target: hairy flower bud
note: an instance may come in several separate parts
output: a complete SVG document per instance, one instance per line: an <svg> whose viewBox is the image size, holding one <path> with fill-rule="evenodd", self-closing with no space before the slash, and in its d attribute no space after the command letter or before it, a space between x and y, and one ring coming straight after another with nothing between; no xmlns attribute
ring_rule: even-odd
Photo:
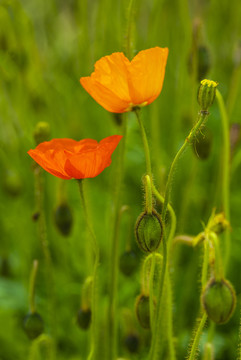
<svg viewBox="0 0 241 360"><path fill-rule="evenodd" d="M121 271L124 275L129 276L133 274L137 268L139 264L138 258L135 252L133 251L127 251L123 253L120 258L119 265Z"/></svg>
<svg viewBox="0 0 241 360"><path fill-rule="evenodd" d="M207 111L209 107L213 104L216 94L216 88L218 84L217 82L210 80L204 79L203 81L202 79L198 92L197 99L202 111Z"/></svg>
<svg viewBox="0 0 241 360"><path fill-rule="evenodd" d="M38 337L44 330L44 323L42 317L36 312L32 313L30 313L26 315L23 322L23 326L26 333L29 339L32 340Z"/></svg>
<svg viewBox="0 0 241 360"><path fill-rule="evenodd" d="M136 298L135 309L136 315L139 322L139 323L143 328L148 329L150 328L150 297L143 294L141 294Z"/></svg>
<svg viewBox="0 0 241 360"><path fill-rule="evenodd" d="M213 278L208 282L205 288L201 298L203 306L209 318L213 320L215 323L219 324L226 323L230 318L235 308L236 304L236 298L235 291L231 283L224 279L218 281Z"/></svg>
<svg viewBox="0 0 241 360"><path fill-rule="evenodd" d="M90 309L86 309L80 308L77 314L77 322L80 328L84 330L87 330L89 328L91 321L91 311Z"/></svg>
<svg viewBox="0 0 241 360"><path fill-rule="evenodd" d="M138 217L135 228L135 233L137 242L141 250L147 253L149 252L153 252L158 249L162 238L163 232L163 228L160 216L158 214L154 209L151 214L144 212Z"/></svg>

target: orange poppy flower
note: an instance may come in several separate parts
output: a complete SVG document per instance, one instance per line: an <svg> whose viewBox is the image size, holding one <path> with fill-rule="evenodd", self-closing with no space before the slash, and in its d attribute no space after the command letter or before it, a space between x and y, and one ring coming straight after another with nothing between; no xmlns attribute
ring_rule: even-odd
<svg viewBox="0 0 241 360"><path fill-rule="evenodd" d="M73 178L78 179L91 178L96 176L102 172L107 167L111 164L111 156L122 137L119 135L113 135L102 140L98 143L96 140L88 139L77 141L70 139L53 139L50 141L41 143L33 150L29 150L28 153L41 167L53 175L63 179L71 179Z"/></svg>
<svg viewBox="0 0 241 360"><path fill-rule="evenodd" d="M84 77L80 78L80 82L87 92L102 106L108 111L116 113L121 113L132 110L135 106L144 106L153 102L159 95L162 89L168 53L168 48L157 47L141 51L130 61L126 58L124 54L120 52L114 53L112 55L103 57L95 63L95 71L88 77Z"/></svg>

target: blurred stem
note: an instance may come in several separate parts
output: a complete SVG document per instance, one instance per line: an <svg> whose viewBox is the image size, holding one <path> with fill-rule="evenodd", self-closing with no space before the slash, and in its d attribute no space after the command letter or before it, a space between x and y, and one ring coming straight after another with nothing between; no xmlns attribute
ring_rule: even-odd
<svg viewBox="0 0 241 360"><path fill-rule="evenodd" d="M201 335L207 319L207 317L206 313L203 313L202 316L201 320L199 322L194 332L194 336L190 351L188 356L187 360L196 360L196 356L198 349L199 344Z"/></svg>
<svg viewBox="0 0 241 360"><path fill-rule="evenodd" d="M118 271L118 263L119 241L120 208L121 206L121 187L123 175L125 146L126 130L126 117L127 116L123 115L122 130L123 138L121 142L119 147L118 158L116 164L116 172L115 177L116 181L115 186L114 212L113 217L113 226L111 242L110 265L110 278L109 301L108 309L109 335L109 342L108 359L111 360L116 359L117 355L117 300L117 293Z"/></svg>
<svg viewBox="0 0 241 360"><path fill-rule="evenodd" d="M240 64L234 68L231 78L231 80L229 88L229 92L227 102L227 109L229 116L230 117L231 117L235 103L237 99L238 94L239 86L241 75L241 64Z"/></svg>
<svg viewBox="0 0 241 360"><path fill-rule="evenodd" d="M132 35L133 20L133 16L134 0L130 0L127 12L127 26L125 44L124 48L127 58L130 60L132 57L132 39L133 33Z"/></svg>
<svg viewBox="0 0 241 360"><path fill-rule="evenodd" d="M163 241L163 260L161 276L158 289L156 310L155 317L155 322L153 327L151 348L148 359L152 360L157 360L159 355L159 348L160 346L159 339L162 321L161 317L162 315L161 309L162 301L163 285L164 287L166 269L168 261L168 256L170 245L175 233L176 227L176 216L174 211L170 204L168 204L167 209L170 215L171 221L171 226L169 232L168 239L167 237L168 251L166 244L166 237L165 228L164 226ZM175 360L176 357L173 339L173 328L172 321L173 323L172 309L171 286L170 276L168 271L166 278L166 294L167 298L166 305L167 328L167 332L168 344L170 360ZM153 184L152 185L153 193L159 201L163 204L164 203L164 199L160 194Z"/></svg>
<svg viewBox="0 0 241 360"><path fill-rule="evenodd" d="M152 193L151 180L149 176L150 175L145 175L144 179L145 195L145 210L148 214L152 214L153 208Z"/></svg>
<svg viewBox="0 0 241 360"><path fill-rule="evenodd" d="M150 297L149 295L150 302L149 300L150 310L150 320L152 334L153 332L153 328L154 310L154 285L154 277L156 261L156 256L155 251L152 255L151 262L151 268L149 280L149 291Z"/></svg>
<svg viewBox="0 0 241 360"><path fill-rule="evenodd" d="M228 117L222 96L218 89L216 91L216 97L218 102L219 110L221 115L223 132L223 139L222 146L223 150L222 159L223 170L222 179L222 204L226 219L230 222L230 205L229 201L230 197L230 147L229 128L229 124ZM225 231L225 245L224 270L227 269L230 256L230 231Z"/></svg>
<svg viewBox="0 0 241 360"><path fill-rule="evenodd" d="M33 341L32 341L30 349L29 360L37 360L42 359L43 348L44 349L45 347L45 355L47 351L47 358L48 360L52 360L55 359L55 354L53 350L54 348L53 340L49 336L45 334L42 334L38 337Z"/></svg>
<svg viewBox="0 0 241 360"><path fill-rule="evenodd" d="M38 260L34 260L33 263L32 269L30 277L29 292L29 298L30 312L33 314L35 311L35 301L34 297L35 293L35 289L36 277L38 269Z"/></svg>
<svg viewBox="0 0 241 360"><path fill-rule="evenodd" d="M173 180L174 172L178 162L184 152L189 144L191 144L193 140L198 132L202 124L204 123L207 118L209 114L207 111L203 111L201 110L198 114L198 118L196 123L192 129L191 130L188 136L182 146L177 153L171 165L171 167L168 176L166 188L164 198L164 202L162 212L162 218L165 223L165 219L167 210L167 206L169 202L171 187Z"/></svg>
<svg viewBox="0 0 241 360"><path fill-rule="evenodd" d="M92 296L91 301L92 307L91 312L92 310L92 336L90 354L89 352L88 360L97 359L96 353L96 349L98 349L98 333L97 316L98 312L97 285L97 270L99 263L99 248L96 240L96 236L89 216L88 209L86 203L84 187L84 180L80 179L78 182L79 188L84 214L86 225L90 234L92 242L92 246L95 258L94 261L93 275L92 290Z"/></svg>
<svg viewBox="0 0 241 360"><path fill-rule="evenodd" d="M151 181L152 183L152 177L151 164L149 147L147 138L146 134L145 129L141 120L140 115L140 109L138 108L134 110L134 111L136 115L141 133L144 149L145 158L146 164L146 174L149 175Z"/></svg>

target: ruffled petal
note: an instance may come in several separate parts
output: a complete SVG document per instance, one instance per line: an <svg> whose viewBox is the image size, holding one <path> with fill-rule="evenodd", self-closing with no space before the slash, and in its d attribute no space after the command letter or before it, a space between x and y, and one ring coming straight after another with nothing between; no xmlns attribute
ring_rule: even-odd
<svg viewBox="0 0 241 360"><path fill-rule="evenodd" d="M72 156L67 159L65 165L65 170L68 175L74 178L81 179L86 178L90 178L94 177L98 175L107 167L111 164L111 156L113 152L117 146L122 137L123 136L115 135L104 139L97 145L95 149L90 149L80 153Z"/></svg>

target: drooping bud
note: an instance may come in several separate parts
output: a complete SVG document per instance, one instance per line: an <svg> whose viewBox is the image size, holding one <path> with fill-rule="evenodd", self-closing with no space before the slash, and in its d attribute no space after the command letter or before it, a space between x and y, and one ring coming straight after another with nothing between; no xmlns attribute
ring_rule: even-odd
<svg viewBox="0 0 241 360"><path fill-rule="evenodd" d="M86 330L89 328L91 321L91 311L90 309L86 309L80 308L77 314L77 322L78 324L81 329Z"/></svg>
<svg viewBox="0 0 241 360"><path fill-rule="evenodd" d="M140 341L138 334L132 333L130 334L129 334L125 337L124 342L125 346L130 353L137 353L139 349Z"/></svg>
<svg viewBox="0 0 241 360"><path fill-rule="evenodd" d="M150 297L146 295L142 294L140 294L136 299L135 305L135 309L136 315L140 325L144 328L146 329L150 329Z"/></svg>
<svg viewBox="0 0 241 360"><path fill-rule="evenodd" d="M25 316L23 324L24 329L29 339L32 340L36 338L43 333L44 329L44 323L42 317L36 312L32 313L29 313Z"/></svg>
<svg viewBox="0 0 241 360"><path fill-rule="evenodd" d="M70 234L72 227L73 221L73 217L72 212L68 204L66 203L62 203L55 209L54 216L54 220L56 225L58 229L62 235L67 236Z"/></svg>
<svg viewBox="0 0 241 360"><path fill-rule="evenodd" d="M138 258L136 253L133 251L127 251L123 253L120 258L119 265L121 271L124 275L129 276L133 274L136 270L139 264Z"/></svg>
<svg viewBox="0 0 241 360"><path fill-rule="evenodd" d="M213 320L215 323L219 324L226 323L230 318L235 308L236 304L236 296L235 291L231 283L224 279L218 281L213 278L208 282L205 288L202 295L201 300L202 300L202 304L209 318Z"/></svg>
<svg viewBox="0 0 241 360"><path fill-rule="evenodd" d="M161 219L157 212L153 209L152 213L148 214L147 212L143 212L138 218L135 227L135 233L137 242L141 250L147 253L157 250L160 244L163 234L163 228Z"/></svg>
<svg viewBox="0 0 241 360"><path fill-rule="evenodd" d="M203 81L202 79L198 92L197 99L202 111L207 111L209 107L213 104L216 94L216 88L218 84L216 81L215 81L204 79Z"/></svg>
<svg viewBox="0 0 241 360"><path fill-rule="evenodd" d="M48 141L50 136L50 127L48 123L46 122L42 122L42 121L37 123L33 134L36 144L37 145L45 141Z"/></svg>

